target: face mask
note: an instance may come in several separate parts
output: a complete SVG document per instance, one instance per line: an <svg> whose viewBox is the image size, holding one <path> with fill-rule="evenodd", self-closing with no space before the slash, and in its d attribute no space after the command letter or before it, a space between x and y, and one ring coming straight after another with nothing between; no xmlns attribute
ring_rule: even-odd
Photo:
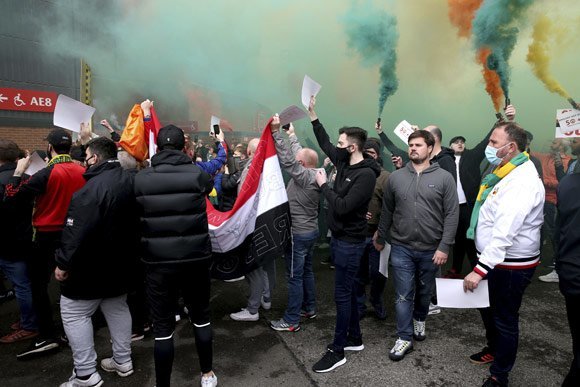
<svg viewBox="0 0 580 387"><path fill-rule="evenodd" d="M349 160L350 154L347 149L348 147L343 148L337 147L335 147L336 151L336 155L337 161L348 162Z"/></svg>
<svg viewBox="0 0 580 387"><path fill-rule="evenodd" d="M485 155L490 164L495 165L499 165L501 162L503 158L498 157L497 154L498 151L508 145L509 145L509 143L499 148L496 148L490 145L487 146L485 151Z"/></svg>

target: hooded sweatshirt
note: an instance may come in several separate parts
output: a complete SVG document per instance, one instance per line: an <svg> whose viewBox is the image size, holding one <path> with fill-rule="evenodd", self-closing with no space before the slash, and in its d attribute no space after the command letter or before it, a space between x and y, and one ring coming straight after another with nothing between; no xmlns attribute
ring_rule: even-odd
<svg viewBox="0 0 580 387"><path fill-rule="evenodd" d="M438 163L431 164L428 168L419 173L415 171L411 161L406 166L392 173L389 177L384 197L379 226L377 242L382 245L387 240L393 244L403 245L417 251L438 250L444 253L448 253L451 245L453 245L458 223L459 207L456 186L452 176L440 167Z"/></svg>
<svg viewBox="0 0 580 387"><path fill-rule="evenodd" d="M322 193L328 203L328 226L332 232L333 237L347 242L356 243L364 241L366 237L367 224L366 215L369 203L373 194L377 178L380 174L381 170L377 162L369 156L364 155L365 157L361 162L351 165L347 162L339 161L336 156L336 149L330 142L328 135L318 119L312 122L315 135L321 148L330 159L337 169L336 179L332 188L326 183L321 186Z"/></svg>

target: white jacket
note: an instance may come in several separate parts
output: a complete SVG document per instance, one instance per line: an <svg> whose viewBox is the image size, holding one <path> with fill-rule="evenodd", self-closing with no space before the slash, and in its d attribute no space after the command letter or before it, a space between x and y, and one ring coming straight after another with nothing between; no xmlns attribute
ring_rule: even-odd
<svg viewBox="0 0 580 387"><path fill-rule="evenodd" d="M539 261L541 237L540 232L543 221L543 210L545 198L544 186L532 161L528 160L518 167L497 183L486 199L480 210L475 236L476 248L479 253L479 260L474 270L479 274L484 276L495 267L507 269L523 269L537 266Z"/></svg>

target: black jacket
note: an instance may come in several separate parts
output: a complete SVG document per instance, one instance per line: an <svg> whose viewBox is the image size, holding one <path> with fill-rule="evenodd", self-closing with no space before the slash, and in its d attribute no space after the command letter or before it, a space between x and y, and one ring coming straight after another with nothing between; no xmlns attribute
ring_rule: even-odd
<svg viewBox="0 0 580 387"><path fill-rule="evenodd" d="M473 206L476 200L479 190L481 182L481 177L480 166L485 157L485 150L489 142L489 139L494 129L493 127L484 139L474 147L464 151L459 162L459 178L468 203L469 205Z"/></svg>
<svg viewBox="0 0 580 387"><path fill-rule="evenodd" d="M16 167L16 163L7 163L0 166L0 258L8 260L21 260L27 257L30 249L32 238L32 218L33 200L25 200L13 203L7 203L2 200L5 190L5 188L13 174Z"/></svg>
<svg viewBox="0 0 580 387"><path fill-rule="evenodd" d="M319 120L312 121L312 123L319 146L337 168L337 173L333 188L326 184L321 185L321 191L328 203L328 226L332 232L333 237L350 242L360 242L365 240L367 227L366 215L369 203L373 194L377 178L380 174L381 170L377 162L369 157L354 165L338 161L336 157L336 149L331 143L325 130Z"/></svg>
<svg viewBox="0 0 580 387"><path fill-rule="evenodd" d="M570 296L580 296L580 202L577 195L580 191L580 174L573 174L563 178L559 185L557 197L558 209L559 247L559 252L556 267L559 277L559 284L561 292L565 295Z"/></svg>
<svg viewBox="0 0 580 387"><path fill-rule="evenodd" d="M56 252L56 263L59 268L68 272L68 278L61 283L62 295L72 299L93 299L115 297L128 292L128 283L136 262L138 241L137 236L137 216L135 199L133 191L133 173L122 169L118 160L109 160L89 168L83 176L87 181L83 187L73 195L67 214L60 247Z"/></svg>
<svg viewBox="0 0 580 387"><path fill-rule="evenodd" d="M441 147L441 152L440 152L430 160L430 164L437 162L442 169L450 173L457 183L457 167L455 161L455 156L453 150L445 147Z"/></svg>
<svg viewBox="0 0 580 387"><path fill-rule="evenodd" d="M135 178L135 192L140 213L141 253L142 260L147 264L163 264L180 263L204 260L211 258L211 245L208 233L208 224L206 212L206 196L212 191L212 183L210 175L204 172L197 166L183 152L172 150L163 150L151 158L151 167L140 171Z"/></svg>
<svg viewBox="0 0 580 387"><path fill-rule="evenodd" d="M222 192L220 196L218 206L218 210L224 212L231 210L233 207L237 198L238 191L238 187L241 171L237 171L232 174L223 174L222 180L221 182Z"/></svg>

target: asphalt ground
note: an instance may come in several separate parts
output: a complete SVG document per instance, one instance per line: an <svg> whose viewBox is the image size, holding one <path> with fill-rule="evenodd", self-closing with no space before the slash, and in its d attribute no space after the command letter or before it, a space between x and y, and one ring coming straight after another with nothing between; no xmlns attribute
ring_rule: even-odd
<svg viewBox="0 0 580 387"><path fill-rule="evenodd" d="M318 318L303 322L299 332L277 332L269 328L269 321L280 318L284 312L287 294L283 261L278 259L277 286L274 293L271 311L260 310L259 322L235 322L228 315L245 306L247 290L245 281L230 283L212 282L212 323L214 330L214 368L221 386L480 386L488 373L488 366L470 364L468 356L480 350L486 344L483 327L477 310L444 309L440 314L428 317L426 326L427 340L415 344L415 350L398 363L388 360L388 352L396 340L392 283L388 280L385 301L388 313L387 321L381 321L369 314L361 320L365 350L355 353L347 353L347 363L328 374L316 374L310 368L323 355L326 345L332 341L335 318L333 295L334 271L319 261L328 254L328 250L318 248L315 259L315 272L317 284ZM520 313L520 344L516 364L510 376L510 386L559 386L567 372L572 356L572 346L563 299L556 284L539 282L537 277L548 272L547 268L539 267L532 283L526 291ZM0 345L0 386L57 386L68 379L73 368L71 351L66 347L55 354L27 361L18 361L14 355L28 346L28 342ZM172 381L174 386L199 386L200 376L192 329L185 319L178 324L174 338L176 345ZM153 355L153 339L149 337L133 343L134 374L123 379L114 374L101 373L106 385L129 386L153 386L155 382ZM8 333L10 324L17 320L17 302L13 300L0 304L0 335ZM99 360L112 355L107 327L95 332L95 343ZM53 282L50 289L57 314L58 285Z"/></svg>

